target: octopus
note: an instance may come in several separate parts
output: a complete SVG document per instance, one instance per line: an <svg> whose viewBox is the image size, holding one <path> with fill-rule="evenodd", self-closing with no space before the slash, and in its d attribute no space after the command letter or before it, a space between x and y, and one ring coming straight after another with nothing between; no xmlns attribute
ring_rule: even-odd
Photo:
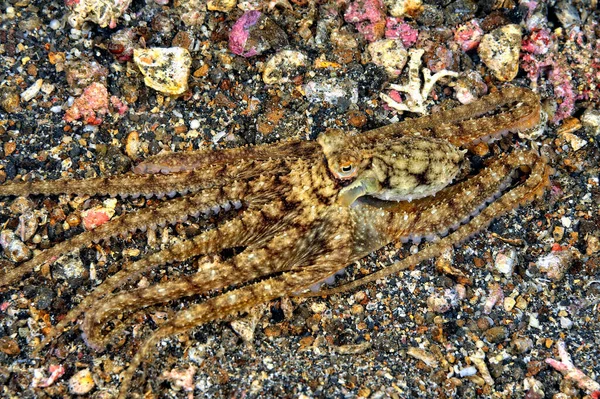
<svg viewBox="0 0 600 399"><path fill-rule="evenodd" d="M125 261L46 332L38 350L59 339L65 331L78 325L87 346L99 352L121 335L138 313L150 307L190 298L192 302L146 336L121 377L119 398L130 396L136 372L162 339L189 331L206 323L233 318L257 305L292 295L327 295L347 291L418 264L464 242L502 215L543 195L552 171L543 157L523 147L489 158L480 170L465 170L467 149L481 141L489 142L509 133L534 128L540 121L540 100L534 92L519 88L504 88L467 105L361 133L328 130L315 141L292 140L251 147L156 155L138 164L132 172L108 177L46 181L14 181L0 186L1 197L76 195L81 196L120 196L122 201L138 201L144 195L151 205L123 213L109 221L39 252L28 261L7 266L0 273L0 290L16 289L28 276L63 255L97 243L152 231L170 224L194 222L202 226L198 234L179 238L171 245L131 261ZM390 243L429 239L419 252L353 281L332 288L310 291L345 267ZM141 279L170 264L192 260L196 260L194 271L135 285Z"/></svg>

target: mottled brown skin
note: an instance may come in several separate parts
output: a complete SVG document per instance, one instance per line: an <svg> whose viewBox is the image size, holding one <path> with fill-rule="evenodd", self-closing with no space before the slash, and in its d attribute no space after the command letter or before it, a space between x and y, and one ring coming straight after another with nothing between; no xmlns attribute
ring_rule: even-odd
<svg viewBox="0 0 600 399"><path fill-rule="evenodd" d="M435 256L449 246L456 245L483 228L494 218L541 194L548 183L550 169L542 159L532 152L520 150L498 157L478 174L429 196L411 201L389 202L362 196L349 206L343 202L345 186L362 183L371 170L375 157L391 164L371 195L394 189L391 176L396 173L389 149L409 137L425 138L439 144L464 147L483 139L488 140L505 132L531 128L539 119L540 109L538 97L526 89L505 89L467 106L348 137L337 142L339 152L320 151L323 143L292 141L249 148L157 156L137 166L135 174L77 181L72 180L12 183L1 186L3 196L68 193L92 195L159 195L175 192L181 196L120 217L42 252L31 260L0 275L0 289L13 287L37 266L53 261L59 255L78 249L95 241L184 219L197 212L220 210L234 215L214 228L133 262L124 264L119 272L109 277L68 314L46 337L42 345L54 340L75 320L82 318L81 328L87 345L101 351L125 325L107 331L107 323L146 307L202 293L210 297L177 313L144 341L122 376L120 397L126 397L135 371L162 338L187 331L204 323L234 316L256 305L281 297L300 293L349 264L393 241L419 237L450 234L400 262L362 279L328 291L320 291L319 295L347 290ZM144 288L118 289L162 265L199 257L197 271L192 275L167 280ZM361 163L355 175L348 178L330 167L337 164L333 157L344 152L344 148L352 148ZM527 179L515 188L502 193L513 171L524 167L530 170ZM219 256L224 249L243 247L242 251L228 259ZM490 201L489 205L472 219L472 213ZM454 157L440 156L443 163Z"/></svg>

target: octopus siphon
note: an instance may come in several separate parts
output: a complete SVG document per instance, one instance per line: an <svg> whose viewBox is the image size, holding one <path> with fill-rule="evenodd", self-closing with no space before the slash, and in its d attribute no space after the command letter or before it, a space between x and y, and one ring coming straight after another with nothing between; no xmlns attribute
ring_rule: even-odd
<svg viewBox="0 0 600 399"><path fill-rule="evenodd" d="M80 180L33 181L11 182L0 186L1 197L74 195L81 196L120 196L125 203L141 196L152 198L152 205L129 212L39 252L22 264L11 264L0 271L0 290L16 289L28 276L63 255L96 243L151 230L167 225L192 221L204 227L196 235L178 239L174 244L123 264L69 310L53 327L47 330L38 350L55 341L76 322L88 347L101 352L128 327L128 322L142 309L190 297L192 304L172 316L144 339L121 377L119 398L129 396L138 367L153 353L161 340L209 322L233 318L256 305L291 295L326 295L350 290L440 255L445 249L458 245L486 227L493 219L544 194L552 170L543 158L533 151L521 148L489 159L480 171L463 172L467 148L481 141L490 142L505 134L534 128L540 121L540 99L531 90L507 87L467 105L357 134L328 129L315 141L294 140L252 147L184 153L159 154L138 164L132 172L121 175ZM333 288L309 291L348 265L392 242L420 241L423 237L431 241L419 252L361 278ZM190 259L197 259L193 272L135 286L137 281L161 267Z"/></svg>

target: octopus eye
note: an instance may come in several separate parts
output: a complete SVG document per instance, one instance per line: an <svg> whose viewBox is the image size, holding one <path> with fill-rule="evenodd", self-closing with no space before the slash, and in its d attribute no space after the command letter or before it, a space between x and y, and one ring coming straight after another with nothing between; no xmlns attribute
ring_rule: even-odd
<svg viewBox="0 0 600 399"><path fill-rule="evenodd" d="M356 175L357 169L352 163L346 163L341 165L337 173L336 174L338 178L343 179L348 179L353 177Z"/></svg>

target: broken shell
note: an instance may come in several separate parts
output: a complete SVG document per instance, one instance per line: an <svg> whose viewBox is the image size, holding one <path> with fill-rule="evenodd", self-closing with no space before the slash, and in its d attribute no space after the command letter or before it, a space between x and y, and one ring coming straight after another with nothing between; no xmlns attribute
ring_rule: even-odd
<svg viewBox="0 0 600 399"><path fill-rule="evenodd" d="M173 47L169 48L160 48L134 49L134 61L144 76L144 83L148 86L160 92L170 95L179 95L185 93L188 89L188 80L192 60L188 50L180 47Z"/></svg>

